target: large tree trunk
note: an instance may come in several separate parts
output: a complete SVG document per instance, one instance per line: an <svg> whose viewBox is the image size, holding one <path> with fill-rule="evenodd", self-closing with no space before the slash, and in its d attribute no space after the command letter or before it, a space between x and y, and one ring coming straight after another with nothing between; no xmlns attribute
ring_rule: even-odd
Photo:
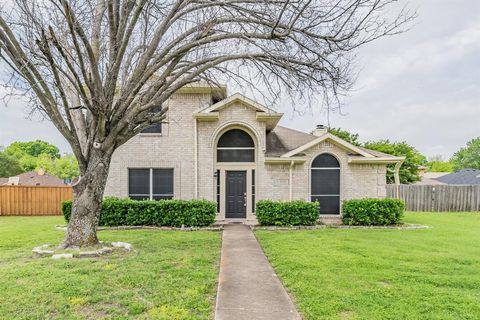
<svg viewBox="0 0 480 320"><path fill-rule="evenodd" d="M80 180L73 187L73 202L72 211L65 238L63 242L60 246L62 248L75 247L79 247L97 244L98 240L96 232L104 192L111 158L111 154L100 153L98 150L94 150L95 154L91 156L88 166L81 174Z"/></svg>

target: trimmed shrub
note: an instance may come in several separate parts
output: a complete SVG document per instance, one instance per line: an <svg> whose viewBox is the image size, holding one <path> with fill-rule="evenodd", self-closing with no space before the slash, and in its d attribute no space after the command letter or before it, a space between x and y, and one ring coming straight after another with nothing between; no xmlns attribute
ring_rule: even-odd
<svg viewBox="0 0 480 320"><path fill-rule="evenodd" d="M344 201L342 206L343 212L342 220L345 225L391 225L400 223L404 213L405 208L405 204L403 200L390 198L379 199L371 198L364 199L356 199Z"/></svg>
<svg viewBox="0 0 480 320"><path fill-rule="evenodd" d="M138 226L142 225L161 226L179 227L183 226L190 227L202 227L212 225L215 220L216 212L216 203L205 200L164 200L156 201L144 200L140 201L128 199L108 198L103 200L99 221L99 226ZM62 211L67 223L71 215L72 205L72 201L65 201L62 205Z"/></svg>
<svg viewBox="0 0 480 320"><path fill-rule="evenodd" d="M256 205L256 216L259 223L263 225L288 226L301 225L315 225L319 217L319 202L309 202L300 200L287 202L267 200L259 200Z"/></svg>

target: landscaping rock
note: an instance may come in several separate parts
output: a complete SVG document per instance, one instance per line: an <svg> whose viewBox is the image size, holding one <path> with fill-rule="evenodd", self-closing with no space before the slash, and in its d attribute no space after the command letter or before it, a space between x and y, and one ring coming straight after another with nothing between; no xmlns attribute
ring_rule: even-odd
<svg viewBox="0 0 480 320"><path fill-rule="evenodd" d="M102 248L98 250L97 249L97 253L101 255L104 254L113 252L113 249L109 247L104 247Z"/></svg>
<svg viewBox="0 0 480 320"><path fill-rule="evenodd" d="M99 256L99 252L97 251L84 251L86 252L81 252L79 253L79 257L83 258L84 257L97 257Z"/></svg>
<svg viewBox="0 0 480 320"><path fill-rule="evenodd" d="M33 253L40 255L50 255L54 253L54 251L50 250L44 250L37 247L32 250Z"/></svg>
<svg viewBox="0 0 480 320"><path fill-rule="evenodd" d="M71 259L73 258L73 254L68 254L64 253L66 254L54 254L52 255L52 259L58 260L63 259Z"/></svg>
<svg viewBox="0 0 480 320"><path fill-rule="evenodd" d="M113 242L110 244L114 247L123 248L128 251L129 251L133 250L133 246L131 244L124 242Z"/></svg>

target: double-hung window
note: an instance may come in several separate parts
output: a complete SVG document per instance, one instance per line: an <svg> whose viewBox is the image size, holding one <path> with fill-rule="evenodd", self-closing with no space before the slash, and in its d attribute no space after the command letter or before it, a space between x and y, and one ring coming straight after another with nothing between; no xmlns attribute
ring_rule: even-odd
<svg viewBox="0 0 480 320"><path fill-rule="evenodd" d="M160 121L159 123L155 123L143 130L141 133L145 134L161 134L162 132L162 124ZM160 107L156 107L152 110L151 114L152 116L158 113L162 110L162 109L161 105Z"/></svg>
<svg viewBox="0 0 480 320"><path fill-rule="evenodd" d="M129 198L136 200L155 200L172 199L174 194L174 170L170 168L166 169L164 168L130 168L128 172L129 178Z"/></svg>

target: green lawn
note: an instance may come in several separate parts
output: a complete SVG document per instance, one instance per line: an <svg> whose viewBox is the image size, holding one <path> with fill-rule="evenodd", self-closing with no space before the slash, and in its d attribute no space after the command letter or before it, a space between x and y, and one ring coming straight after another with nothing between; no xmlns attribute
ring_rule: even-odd
<svg viewBox="0 0 480 320"><path fill-rule="evenodd" d="M64 260L55 261L50 258L32 259L31 249L35 246L47 243L59 244L64 233L54 229L54 225L63 223L62 217L0 217L0 319L206 319L212 319L220 255L221 233L215 232L143 231L139 230L119 231L103 231L99 233L100 240L109 241L125 241L133 244L137 252L125 254L117 253L97 259Z"/></svg>
<svg viewBox="0 0 480 320"><path fill-rule="evenodd" d="M281 279L292 295L305 319L480 319L480 214L464 213L411 213L406 216L406 222L424 224L434 227L426 230L323 229L307 231L257 231L256 235Z"/></svg>

